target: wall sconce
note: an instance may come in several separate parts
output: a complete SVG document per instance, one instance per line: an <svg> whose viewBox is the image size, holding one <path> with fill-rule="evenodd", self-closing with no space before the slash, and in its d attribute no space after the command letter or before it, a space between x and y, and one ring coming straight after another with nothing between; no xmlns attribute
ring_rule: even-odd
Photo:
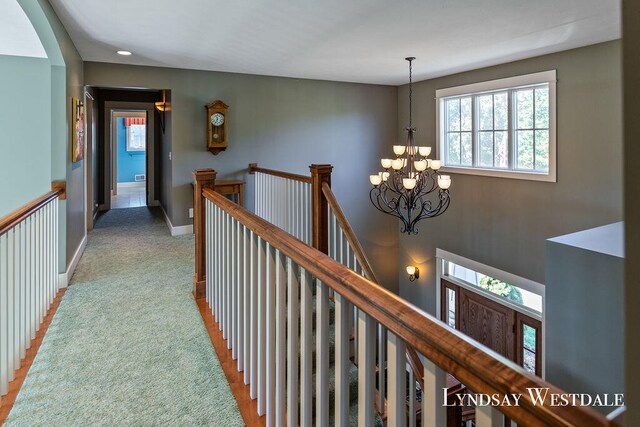
<svg viewBox="0 0 640 427"><path fill-rule="evenodd" d="M408 275L409 275L409 280L412 282L419 278L419 270L417 267L413 266L406 266L406 270Z"/></svg>
<svg viewBox="0 0 640 427"><path fill-rule="evenodd" d="M155 108L159 111L160 123L163 134L165 131L165 121L166 117L165 114L169 107L168 103L166 101L162 101L160 102L155 102Z"/></svg>

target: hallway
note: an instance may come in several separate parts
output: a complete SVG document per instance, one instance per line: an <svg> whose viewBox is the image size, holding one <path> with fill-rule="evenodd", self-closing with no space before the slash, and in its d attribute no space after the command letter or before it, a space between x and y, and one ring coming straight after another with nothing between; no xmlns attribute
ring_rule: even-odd
<svg viewBox="0 0 640 427"><path fill-rule="evenodd" d="M193 236L170 237L159 209L142 208L112 210L100 218L89 238L88 245L6 422L6 426L73 425L244 425L192 295L193 255Z"/></svg>

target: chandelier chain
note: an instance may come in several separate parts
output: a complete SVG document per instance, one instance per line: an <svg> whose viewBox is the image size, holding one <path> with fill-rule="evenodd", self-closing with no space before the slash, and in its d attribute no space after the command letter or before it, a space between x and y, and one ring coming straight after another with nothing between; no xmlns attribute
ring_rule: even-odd
<svg viewBox="0 0 640 427"><path fill-rule="evenodd" d="M412 59L409 59L409 128L412 128Z"/></svg>

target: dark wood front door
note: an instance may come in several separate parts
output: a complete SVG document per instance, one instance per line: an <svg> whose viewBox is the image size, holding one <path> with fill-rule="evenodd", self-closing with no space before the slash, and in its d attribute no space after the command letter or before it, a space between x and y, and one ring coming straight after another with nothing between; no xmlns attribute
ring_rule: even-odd
<svg viewBox="0 0 640 427"><path fill-rule="evenodd" d="M515 360L515 344L514 340L515 330L515 311L473 292L460 288L460 331L493 350L511 360Z"/></svg>

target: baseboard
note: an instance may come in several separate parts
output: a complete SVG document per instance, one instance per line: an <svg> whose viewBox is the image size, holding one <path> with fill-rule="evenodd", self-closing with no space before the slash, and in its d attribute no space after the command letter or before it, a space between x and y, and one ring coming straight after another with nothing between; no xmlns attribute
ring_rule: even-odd
<svg viewBox="0 0 640 427"><path fill-rule="evenodd" d="M66 288L74 274L78 264L83 254L86 247L87 241L87 235L85 234L70 263L69 266L65 272L59 274L59 288Z"/></svg>
<svg viewBox="0 0 640 427"><path fill-rule="evenodd" d="M167 225L169 229L172 236L185 235L189 234L193 234L193 225L173 226L167 214L162 205L159 205L162 211Z"/></svg>
<svg viewBox="0 0 640 427"><path fill-rule="evenodd" d="M117 183L117 186L120 187L124 188L129 187L145 187L146 185L146 181L140 181L136 182L121 182Z"/></svg>

